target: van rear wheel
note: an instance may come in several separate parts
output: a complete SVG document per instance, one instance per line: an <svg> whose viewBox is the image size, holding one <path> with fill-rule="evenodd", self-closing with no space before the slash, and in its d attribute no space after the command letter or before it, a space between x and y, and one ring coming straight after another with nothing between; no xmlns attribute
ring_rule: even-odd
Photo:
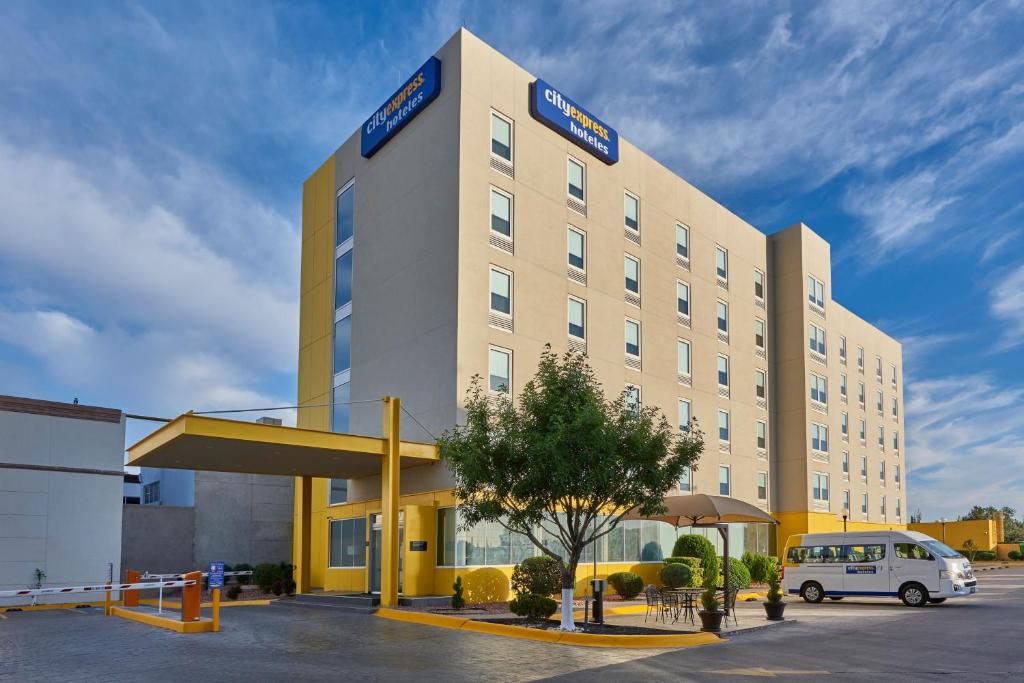
<svg viewBox="0 0 1024 683"><path fill-rule="evenodd" d="M801 595L806 602L811 603L820 603L825 596L822 586L816 582L807 582L802 586Z"/></svg>
<svg viewBox="0 0 1024 683"><path fill-rule="evenodd" d="M900 591L900 598L906 606L913 607L921 607L926 605L929 599L927 589L919 583L911 583L902 587Z"/></svg>

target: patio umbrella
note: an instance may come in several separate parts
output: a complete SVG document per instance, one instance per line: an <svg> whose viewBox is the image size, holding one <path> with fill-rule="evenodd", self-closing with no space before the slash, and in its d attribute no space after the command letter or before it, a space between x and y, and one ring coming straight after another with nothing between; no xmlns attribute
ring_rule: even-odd
<svg viewBox="0 0 1024 683"><path fill-rule="evenodd" d="M724 588L728 592L729 580L729 534L728 523L764 523L777 524L776 520L768 513L750 504L734 498L702 494L667 496L663 500L666 511L662 514L642 515L635 509L623 515L622 520L639 520L643 519L666 522L676 527L688 526L717 528L723 539L724 555ZM729 612L728 602L726 599L725 612Z"/></svg>

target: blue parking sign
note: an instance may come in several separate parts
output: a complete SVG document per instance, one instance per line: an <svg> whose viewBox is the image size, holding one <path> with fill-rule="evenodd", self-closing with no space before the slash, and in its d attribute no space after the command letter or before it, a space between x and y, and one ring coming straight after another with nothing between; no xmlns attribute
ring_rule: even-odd
<svg viewBox="0 0 1024 683"><path fill-rule="evenodd" d="M224 562L212 562L209 564L208 577L208 587L211 589L224 587Z"/></svg>

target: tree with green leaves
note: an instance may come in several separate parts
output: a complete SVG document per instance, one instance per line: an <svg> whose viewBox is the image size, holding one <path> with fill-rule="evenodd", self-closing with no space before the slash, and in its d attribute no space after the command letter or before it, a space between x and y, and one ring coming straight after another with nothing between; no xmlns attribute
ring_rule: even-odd
<svg viewBox="0 0 1024 683"><path fill-rule="evenodd" d="M992 506L975 506L962 518L966 520L994 519L1001 514L1003 520L1004 538L1005 542L1024 542L1024 521L1016 519L1016 509L1006 506L999 508Z"/></svg>
<svg viewBox="0 0 1024 683"><path fill-rule="evenodd" d="M636 507L642 515L664 513L663 497L677 485L686 466L695 468L703 447L703 436L695 424L684 434L673 428L656 407L634 405L624 393L608 400L583 354L570 352L561 358L547 347L540 357L537 373L524 387L515 403L505 392L495 396L484 390L480 377L474 377L466 399L466 423L445 432L439 442L443 459L453 474L464 529L485 521L495 522L511 532L525 535L541 552L561 562L562 609L561 628L573 631L572 602L577 567L585 547L616 529L623 514ZM542 543L542 536L559 540L561 553Z"/></svg>

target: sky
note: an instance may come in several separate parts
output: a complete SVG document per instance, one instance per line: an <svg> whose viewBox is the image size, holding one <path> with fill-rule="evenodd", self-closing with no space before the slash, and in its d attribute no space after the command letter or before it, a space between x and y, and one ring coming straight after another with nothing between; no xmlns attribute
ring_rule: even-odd
<svg viewBox="0 0 1024 683"><path fill-rule="evenodd" d="M203 3L56 3L7 1L0 5L0 393L118 407L132 413L172 416L184 411L292 406L296 389L301 183L428 57L463 25L536 75L562 89L645 151L767 234L802 220L832 244L834 298L904 343L909 512L954 519L975 504L1024 508L1024 49L1024 3L1018 0L987 2L590 2L585 6L545 2ZM134 422L128 441L152 427Z"/></svg>

